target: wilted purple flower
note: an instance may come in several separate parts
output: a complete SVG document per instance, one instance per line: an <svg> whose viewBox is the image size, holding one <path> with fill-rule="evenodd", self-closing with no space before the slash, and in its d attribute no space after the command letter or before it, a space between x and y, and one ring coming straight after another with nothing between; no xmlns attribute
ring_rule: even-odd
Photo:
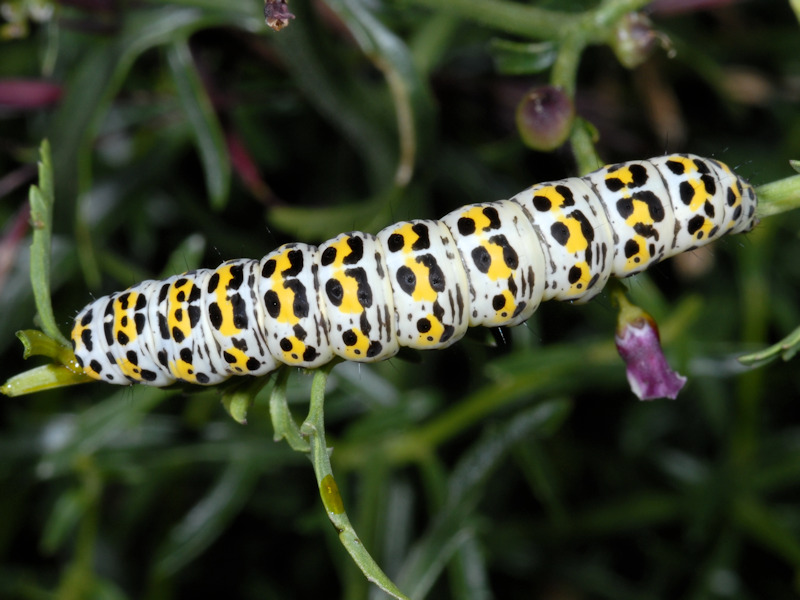
<svg viewBox="0 0 800 600"><path fill-rule="evenodd" d="M266 0L264 8L265 23L275 31L279 31L288 25L290 19L294 19L296 16L289 12L286 0Z"/></svg>
<svg viewBox="0 0 800 600"><path fill-rule="evenodd" d="M670 368L662 351L657 325L650 315L631 303L621 294L616 294L620 309L615 340L618 352L626 364L627 377L632 391L641 400L664 398L675 399L687 380Z"/></svg>

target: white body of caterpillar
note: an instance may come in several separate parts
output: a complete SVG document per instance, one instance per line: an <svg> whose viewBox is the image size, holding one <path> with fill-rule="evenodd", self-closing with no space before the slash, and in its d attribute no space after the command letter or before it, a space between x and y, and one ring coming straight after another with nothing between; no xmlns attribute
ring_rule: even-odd
<svg viewBox="0 0 800 600"><path fill-rule="evenodd" d="M179 381L210 386L234 375L264 375L283 364L311 368L325 364L335 356L366 363L390 358L403 346L421 349L444 348L461 338L469 326L517 325L530 317L544 299L587 301L601 291L609 277L632 275L661 260L708 243L724 234L748 231L755 225L756 191L721 162L690 155L674 155L608 166L582 177L535 185L508 200L464 206L439 219L395 223L375 235L358 232L344 233L318 247L300 243L283 245L259 260L239 259L226 262L214 270L202 269L158 281L146 281L88 304L77 316L72 333L73 350L86 375L115 384L141 383L160 387Z"/></svg>

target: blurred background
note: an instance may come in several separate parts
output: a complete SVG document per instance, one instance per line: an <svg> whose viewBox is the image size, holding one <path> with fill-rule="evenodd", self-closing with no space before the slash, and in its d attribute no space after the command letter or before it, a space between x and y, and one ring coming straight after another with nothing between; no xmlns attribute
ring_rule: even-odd
<svg viewBox="0 0 800 600"><path fill-rule="evenodd" d="M569 143L548 154L526 148L514 123L517 104L530 89L548 82L557 45L493 26L489 15L438 12L411 0L292 0L288 25L277 32L264 25L264 6L255 0L147 2L115 0L19 0L0 3L0 343L2 380L30 367L13 332L36 326L29 278L27 189L36 179L37 148L46 136L52 145L56 194L52 281L53 305L63 332L87 301L131 284L238 257L258 258L285 241L317 243L350 229L376 232L393 221L440 216L464 204L510 197L531 184L577 174ZM735 358L778 341L800 325L800 214L764 219L756 230L666 262L626 282L634 299L660 322L667 358L690 381L675 401L638 402L627 386L624 365L613 348L616 313L606 293L585 306L546 302L528 323L512 330L477 330L448 350L403 355L377 365L341 364L331 374L325 407L333 465L347 510L363 542L391 578L413 598L541 598L547 600L681 598L790 598L800 593L800 381L795 360L746 371ZM221 408L219 391L122 388L97 383L0 401L0 594L1 598L243 598L382 597L352 565L325 516L309 461L282 443L273 443L265 388L241 426ZM797 16L787 1L660 0L649 5L651 48L628 69L608 44L591 45L579 58L574 110L597 130L596 153L607 163L683 151L718 158L758 186L792 174L787 160L800 158L800 39ZM305 414L311 377L296 371L290 377L289 400L299 419ZM579 14L597 5L584 0L537 2L537 7ZM507 52L530 43L533 66L516 67Z"/></svg>

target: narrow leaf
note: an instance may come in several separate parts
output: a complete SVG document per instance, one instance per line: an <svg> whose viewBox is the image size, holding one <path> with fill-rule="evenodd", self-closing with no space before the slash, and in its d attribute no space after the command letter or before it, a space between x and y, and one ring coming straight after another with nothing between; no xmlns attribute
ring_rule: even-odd
<svg viewBox="0 0 800 600"><path fill-rule="evenodd" d="M557 56L557 45L551 42L533 43L523 43L502 39L493 39L491 44L490 49L497 71L502 74L511 75L521 75L539 73L551 67L554 63Z"/></svg>
<svg viewBox="0 0 800 600"><path fill-rule="evenodd" d="M786 361L791 359L797 352L800 347L800 327L798 327L780 341L760 351L739 357L738 360L743 364L750 366L757 364L764 364L780 357Z"/></svg>
<svg viewBox="0 0 800 600"><path fill-rule="evenodd" d="M472 539L474 534L468 520L481 495L487 491L486 480L501 462L511 446L532 435L547 436L555 432L567 416L571 406L567 400L555 399L538 405L515 416L502 428L491 432L473 446L459 462L450 478L445 505L440 512L440 516L410 554L399 579L401 586L410 590L410 597L425 597L451 556Z"/></svg>
<svg viewBox="0 0 800 600"><path fill-rule="evenodd" d="M78 527L80 521L86 510L83 491L78 488L69 490L59 496L52 509L45 524L40 545L42 550L47 554L53 554L64 547L69 537Z"/></svg>
<svg viewBox="0 0 800 600"><path fill-rule="evenodd" d="M232 457L223 475L204 498L200 500L174 529L161 551L155 567L156 573L163 578L173 574L201 553L222 533L250 496L252 489L260 474L256 461L241 457Z"/></svg>
<svg viewBox="0 0 800 600"><path fill-rule="evenodd" d="M83 371L78 366L73 353L69 347L59 343L38 330L23 330L16 333L24 347L23 357L26 359L35 356L44 356L70 367L77 372Z"/></svg>
<svg viewBox="0 0 800 600"><path fill-rule="evenodd" d="M392 178L396 167L396 153L393 148L394 138L388 134L380 122L381 115L373 90L364 88L352 80L344 81L341 77L342 66L338 55L322 52L316 41L317 34L309 25L310 20L304 17L304 3L294 3L291 10L298 16L291 26L272 38L273 48L278 52L282 61L290 72L296 85L303 91L307 99L354 147L364 162L366 175L374 189L383 189Z"/></svg>
<svg viewBox="0 0 800 600"><path fill-rule="evenodd" d="M741 527L756 541L776 554L780 556L796 570L800 567L800 539L792 533L793 529L785 519L756 499L741 498L735 505L735 517Z"/></svg>
<svg viewBox="0 0 800 600"><path fill-rule="evenodd" d="M95 453L101 448L118 444L128 434L134 430L154 407L169 397L165 390L143 386L119 388L109 399L90 407L58 427L59 432L57 436L44 436L41 440L44 450L41 460L36 467L37 474L43 478L62 476L66 473L72 473L79 458Z"/></svg>
<svg viewBox="0 0 800 600"><path fill-rule="evenodd" d="M56 324L52 308L50 293L50 263L54 196L53 189L53 175L49 142L45 139L40 146L39 185L30 187L29 199L31 210L31 221L33 229L33 238L30 257L31 279L35 302L44 333L64 346L69 344Z"/></svg>
<svg viewBox="0 0 800 600"><path fill-rule="evenodd" d="M265 386L270 382L271 374L253 379L243 379L235 382L223 392L222 401L223 406L230 416L239 424L246 424L247 420L247 414L254 401L256 396L261 390Z"/></svg>
<svg viewBox="0 0 800 600"><path fill-rule="evenodd" d="M171 252L169 257L161 273L161 277L165 278L175 274L189 271L195 269L200 265L206 246L206 242L204 237L198 234L194 234L189 236Z"/></svg>
<svg viewBox="0 0 800 600"><path fill-rule="evenodd" d="M48 364L23 372L8 379L0 388L0 393L11 397L34 393L57 388L95 381L83 373L77 373L62 365L54 364Z"/></svg>
<svg viewBox="0 0 800 600"><path fill-rule="evenodd" d="M432 103L424 80L416 69L411 53L405 43L392 31L385 26L367 7L367 3L360 0L329 0L328 4L340 16L363 51L383 74L393 100L398 132L398 160L394 181L398 186L406 186L411 179L420 136L424 136L430 129L425 124L432 114Z"/></svg>
<svg viewBox="0 0 800 600"><path fill-rule="evenodd" d="M195 67L191 52L185 39L180 39L169 45L167 52L168 61L182 107L191 125L204 170L207 187L213 209L222 209L227 202L230 189L231 167L223 132L203 83Z"/></svg>

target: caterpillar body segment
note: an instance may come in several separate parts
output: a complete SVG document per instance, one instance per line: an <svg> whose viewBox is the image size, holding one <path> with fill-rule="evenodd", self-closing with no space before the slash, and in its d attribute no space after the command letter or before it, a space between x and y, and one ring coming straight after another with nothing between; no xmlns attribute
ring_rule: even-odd
<svg viewBox="0 0 800 600"><path fill-rule="evenodd" d="M375 235L358 232L343 233L317 247L300 243L285 244L258 260L229 260L214 270L202 269L156 281L146 281L88 304L77 316L71 336L76 358L88 376L112 383L163 386L179 381L205 385L217 384L233 375L263 375L283 364L311 368L323 365L336 356L365 363L391 357L403 346L421 349L444 348L461 338L469 326L517 325L530 317L544 299L587 301L600 292L611 276L626 277L668 257L708 243L725 234L748 231L755 225L756 191L719 161L681 154L608 166L582 177L538 184L507 200L463 206L438 220L419 220L393 224Z"/></svg>
<svg viewBox="0 0 800 600"><path fill-rule="evenodd" d="M358 232L351 232L340 235L321 245L317 288L322 311L325 315L326 327L332 354L351 360L366 361L376 361L393 356L399 349L395 312L384 247L375 236Z"/></svg>
<svg viewBox="0 0 800 600"><path fill-rule="evenodd" d="M607 217L598 198L585 181L578 179L567 186L565 181L536 185L511 199L519 204L534 227L546 256L545 285L543 300L589 300L601 291L613 271L612 257L614 245L614 237Z"/></svg>
<svg viewBox="0 0 800 600"><path fill-rule="evenodd" d="M392 225L379 232L377 238L385 249L386 259L397 321L396 326L399 344L413 348L430 349L447 347L462 337L469 325L469 282L454 237L447 225L441 221L419 220Z"/></svg>
<svg viewBox="0 0 800 600"><path fill-rule="evenodd" d="M545 291L545 279L542 275L546 267L545 254L539 237L532 233L532 225L521 206L512 200L502 200L497 202L469 205L458 209L443 217L442 221L453 233L461 260L467 275L469 290L469 326L517 325L528 319L538 307Z"/></svg>
<svg viewBox="0 0 800 600"><path fill-rule="evenodd" d="M329 339L330 326L326 317L327 313L317 297L317 281L319 265L319 251L316 247L303 244L287 244L267 254L260 262L257 297L263 302L264 320L269 319L271 327L266 337L267 346L270 354L284 364L308 368L318 367L332 360L334 356Z"/></svg>

